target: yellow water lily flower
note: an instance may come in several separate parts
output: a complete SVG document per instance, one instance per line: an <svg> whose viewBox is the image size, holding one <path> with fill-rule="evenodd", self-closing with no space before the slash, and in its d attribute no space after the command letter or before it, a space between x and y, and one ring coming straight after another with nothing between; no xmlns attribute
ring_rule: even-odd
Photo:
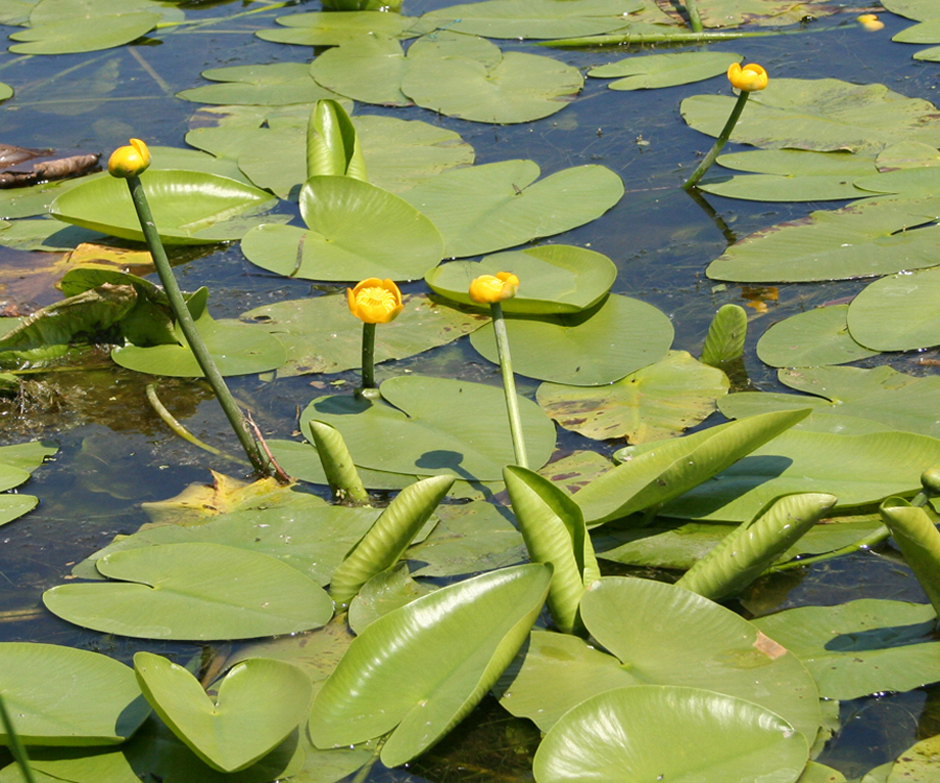
<svg viewBox="0 0 940 783"><path fill-rule="evenodd" d="M113 152L109 160L108 167L109 172L113 177L126 178L140 175L150 166L151 158L147 145L141 140L131 138L129 146L121 146Z"/></svg>
<svg viewBox="0 0 940 783"><path fill-rule="evenodd" d="M739 63L732 63L727 72L727 76L733 87L745 92L749 92L762 90L767 87L769 80L766 70L761 66L755 63L749 63L742 68Z"/></svg>
<svg viewBox="0 0 940 783"><path fill-rule="evenodd" d="M352 289L347 289L347 295L350 312L367 324L389 323L399 315L403 308L402 294L396 284L390 279L381 280L377 278L369 278L360 282Z"/></svg>
<svg viewBox="0 0 940 783"><path fill-rule="evenodd" d="M506 272L500 272L495 275L483 275L476 278L470 283L469 294L471 299L475 302L483 304L494 304L515 296L519 285L519 279L516 275Z"/></svg>
<svg viewBox="0 0 940 783"><path fill-rule="evenodd" d="M878 31L884 28L884 23L880 21L876 14L864 14L857 17L857 20L866 30L871 32Z"/></svg>

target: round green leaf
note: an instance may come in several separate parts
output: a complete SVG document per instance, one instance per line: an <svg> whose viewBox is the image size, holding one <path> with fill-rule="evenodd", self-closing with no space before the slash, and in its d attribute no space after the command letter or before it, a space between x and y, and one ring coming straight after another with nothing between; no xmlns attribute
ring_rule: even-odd
<svg viewBox="0 0 940 783"><path fill-rule="evenodd" d="M276 199L270 194L235 180L202 172L171 170L152 170L144 173L141 178L161 239L168 244L208 244L240 238L251 226L261 222L257 217L250 217L273 206ZM61 220L125 239L143 241L143 235L126 183L114 177L102 177L78 185L61 194L51 205L51 213Z"/></svg>
<svg viewBox="0 0 940 783"><path fill-rule="evenodd" d="M399 89L405 66L405 55L400 43L397 39L380 36L367 35L356 37L342 43L318 56L309 67L310 73L319 85L336 93L360 102L392 106L409 106L413 102ZM329 15L345 18L346 14L334 14Z"/></svg>
<svg viewBox="0 0 940 783"><path fill-rule="evenodd" d="M269 555L216 544L188 543L154 546L113 553L97 562L98 571L113 582L60 585L44 593L43 602L54 614L76 624L104 632L133 637L190 640L236 639L292 633L322 626L331 619L333 608L329 597L312 579Z"/></svg>
<svg viewBox="0 0 940 783"><path fill-rule="evenodd" d="M937 768L937 758L940 753L940 736L936 735L920 741L899 754L891 767L885 783L908 783L913 780L922 783L936 783L940 778L940 773Z"/></svg>
<svg viewBox="0 0 940 783"><path fill-rule="evenodd" d="M315 373L334 373L360 367L361 361L362 331L357 320L350 314L346 295L337 295L286 301L257 308L241 315L243 320L251 320L276 336L287 350L287 361L278 368L278 378ZM479 327L485 320L481 314L464 313L434 302L424 295L415 294L403 296L404 310L395 320L376 329L375 344L375 363L404 358L453 341Z"/></svg>
<svg viewBox="0 0 940 783"><path fill-rule="evenodd" d="M262 29L255 32L258 37L268 41L305 46L336 46L346 42L368 38L386 38L407 37L407 32L416 20L412 17L376 10L344 10L343 14L327 11L301 12L279 17L274 20L284 29Z"/></svg>
<svg viewBox="0 0 940 783"><path fill-rule="evenodd" d="M625 437L633 444L674 436L705 419L716 410L716 400L728 393L729 381L722 371L701 363L684 351L670 351L665 358L633 373L607 386L581 387L544 382L537 390L538 403L548 415L563 427L594 439L603 440Z"/></svg>
<svg viewBox="0 0 940 783"><path fill-rule="evenodd" d="M632 298L612 294L597 308L572 315L550 316L537 319L507 318L506 323L510 340L514 372L537 379L581 386L608 384L663 358L672 343L674 330L667 316L653 306ZM490 362L499 363L491 324L471 334L471 345Z"/></svg>
<svg viewBox="0 0 940 783"><path fill-rule="evenodd" d="M878 352L869 350L858 343L850 336L846 320L850 305L832 305L803 312L775 324L762 335L757 344L757 355L764 363L777 367L797 367L841 364L875 356Z"/></svg>
<svg viewBox="0 0 940 783"><path fill-rule="evenodd" d="M619 201L624 192L621 178L606 167L590 165L565 169L537 182L540 169L532 160L513 160L446 171L403 194L404 198L432 220L445 239L445 257L468 257L500 250L569 230L598 218Z"/></svg>
<svg viewBox="0 0 940 783"><path fill-rule="evenodd" d="M808 744L782 717L749 701L699 689L644 685L613 690L588 700L571 710L544 738L533 761L536 783L567 783L572 780L609 783L626 780L652 780L695 781L703 783L794 783L808 760Z"/></svg>
<svg viewBox="0 0 940 783"><path fill-rule="evenodd" d="M150 708L142 699L131 669L123 664L104 655L58 645L18 642L0 643L0 688L6 708L12 717L20 740L27 745L110 745L123 742L137 729L150 713ZM10 738L0 724L0 745L10 745Z"/></svg>
<svg viewBox="0 0 940 783"><path fill-rule="evenodd" d="M443 255L442 237L430 220L401 198L376 186L346 176L320 176L309 179L301 192L301 212L310 230L274 225L262 225L248 232L242 241L242 251L252 263L282 275L312 280L357 281L371 277L399 280L417 279L438 264Z"/></svg>
<svg viewBox="0 0 940 783"><path fill-rule="evenodd" d="M299 668L281 661L257 658L239 662L213 687L218 690L214 697L207 694L197 679L185 668L161 656L139 651L134 657L136 678L147 700L172 732L208 765L222 772L233 772L245 769L278 746L306 715L313 693L310 679Z"/></svg>
<svg viewBox="0 0 940 783"><path fill-rule="evenodd" d="M0 495L0 525L3 525L20 517L27 513L38 505L39 499L33 496L17 494Z"/></svg>
<svg viewBox="0 0 940 783"><path fill-rule="evenodd" d="M936 302L940 287L940 269L934 268L900 274L875 281L858 294L848 308L847 324L852 338L873 351L897 351L924 348L940 344L940 316L937 312Z"/></svg>
<svg viewBox="0 0 940 783"><path fill-rule="evenodd" d="M177 97L197 103L276 106L289 104L312 103L323 98L338 98L336 94L318 84L311 77L308 64L300 63L270 63L263 64L210 69L202 73L203 78L220 83L202 86L180 92Z"/></svg>
<svg viewBox="0 0 940 783"><path fill-rule="evenodd" d="M427 749L468 714L485 694L522 645L545 600L551 578L550 566L530 564L487 573L437 590L373 621L353 642L345 656L316 696L308 728L315 745L322 748L353 744L391 732L380 756L386 767L399 766Z"/></svg>
<svg viewBox="0 0 940 783"><path fill-rule="evenodd" d="M9 46L10 51L22 54L45 54L49 55L88 52L117 47L135 40L154 28L161 19L161 14L137 11L123 14L96 14L85 17L71 16L59 21L38 24L34 23L30 28L9 34L12 40L25 42Z"/></svg>
<svg viewBox="0 0 940 783"><path fill-rule="evenodd" d="M699 52L669 53L635 56L590 69L588 77L618 79L608 85L609 89L625 91L641 89L655 89L692 83L725 74L732 63L741 63L742 55L728 52Z"/></svg>
<svg viewBox="0 0 940 783"><path fill-rule="evenodd" d="M381 384L381 400L371 400L354 396L331 396L318 398L309 404L300 415L300 430L306 433L308 420L317 419L335 426L342 434L357 465L375 470L416 475L451 473L466 480L497 481L502 478L502 467L515 462L502 389L497 387L449 379L408 375L393 377ZM534 402L520 397L519 402L524 436L530 465L537 468L548 462L554 448L555 427Z"/></svg>
<svg viewBox="0 0 940 783"><path fill-rule="evenodd" d="M458 303L479 307L469 296L469 286L473 279L483 274L495 274L501 271L511 272L520 278L520 287L516 296L503 302L502 307L505 313L538 315L578 312L592 307L608 292L616 277L616 267L608 257L587 249L565 245L545 245L518 251L510 251L487 256L479 262L459 261L439 266L429 272L425 279L430 288L436 293Z"/></svg>

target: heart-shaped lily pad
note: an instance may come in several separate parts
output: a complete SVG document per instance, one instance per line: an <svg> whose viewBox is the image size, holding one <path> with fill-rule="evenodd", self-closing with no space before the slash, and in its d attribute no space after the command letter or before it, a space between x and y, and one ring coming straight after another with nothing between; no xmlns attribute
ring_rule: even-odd
<svg viewBox="0 0 940 783"><path fill-rule="evenodd" d="M248 767L279 745L306 715L312 696L312 684L302 670L288 663L271 659L255 658L237 663L217 685L217 695L213 698L205 692L196 678L183 667L155 654L140 651L133 657L137 680L147 700L173 733L207 764L221 772L234 772Z"/></svg>
<svg viewBox="0 0 940 783"><path fill-rule="evenodd" d="M768 365L779 367L797 367L841 364L877 355L878 351L872 351L856 342L849 333L847 322L848 305L834 305L805 311L774 325L761 336L757 346L757 356Z"/></svg>

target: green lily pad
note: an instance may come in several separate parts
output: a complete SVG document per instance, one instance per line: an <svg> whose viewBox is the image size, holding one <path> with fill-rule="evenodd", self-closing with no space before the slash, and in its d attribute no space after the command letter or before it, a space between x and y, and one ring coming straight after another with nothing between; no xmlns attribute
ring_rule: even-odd
<svg viewBox="0 0 940 783"><path fill-rule="evenodd" d="M209 244L240 238L248 229L263 221L257 214L271 208L277 200L270 194L236 180L196 171L152 170L144 173L141 178L161 239L168 244ZM114 177L104 177L84 182L57 196L50 209L53 216L70 223L125 239L143 241L144 237L126 183Z"/></svg>
<svg viewBox="0 0 940 783"><path fill-rule="evenodd" d="M904 97L880 84L857 85L835 79L808 80L781 78L772 79L765 90L751 94L748 104L731 136L731 140L768 148L792 148L822 151L847 150L854 152L877 152L885 147L902 141L913 140L940 146L940 128L931 120L937 108L927 100ZM700 96L684 99L680 107L683 118L693 128L714 137L718 136L730 113L736 99L730 96Z"/></svg>
<svg viewBox="0 0 940 783"><path fill-rule="evenodd" d="M308 727L315 746L323 748L352 744L390 733L381 751L381 762L388 767L399 766L422 752L470 712L522 645L545 600L551 576L551 567L530 564L487 573L443 588L395 610L372 622L353 642L345 656L315 698Z"/></svg>
<svg viewBox="0 0 940 783"><path fill-rule="evenodd" d="M882 4L885 9L902 16L918 21L925 21L931 19L936 18L936 8L930 0L885 0Z"/></svg>
<svg viewBox="0 0 940 783"><path fill-rule="evenodd" d="M25 443L5 446L0 447L0 491L10 489L19 485L26 481L32 472L42 464L47 456L51 456L58 451L57 445L48 441L33 441Z"/></svg>
<svg viewBox="0 0 940 783"><path fill-rule="evenodd" d="M336 295L281 302L257 308L242 315L242 319L258 324L277 337L287 350L287 361L278 368L278 378L315 373L334 373L360 367L361 361L362 331L359 320L350 314L346 295ZM481 326L485 320L482 315L465 313L440 305L423 295L415 294L403 296L404 310L395 320L376 329L375 358L377 363L408 357L453 341Z"/></svg>
<svg viewBox="0 0 940 783"><path fill-rule="evenodd" d="M319 85L310 74L308 65L301 63L270 63L263 64L210 69L202 73L203 78L220 83L198 87L178 92L177 97L197 103L277 106L288 104L307 104L326 98L340 98L335 93Z"/></svg>
<svg viewBox="0 0 940 783"><path fill-rule="evenodd" d="M391 378L380 385L381 400L371 400L353 396L321 397L310 403L300 415L300 430L307 432L306 422L316 418L334 426L342 433L357 466L378 470L413 475L453 474L464 480L497 481L502 478L502 467L515 462L511 438L508 430L503 391L497 387L449 379L410 375ZM530 465L540 467L547 462L554 448L555 427L534 402L520 397L519 402L524 437Z"/></svg>
<svg viewBox="0 0 940 783"><path fill-rule="evenodd" d="M514 372L537 379L581 386L609 384L663 358L672 343L674 330L667 316L653 306L632 298L611 294L598 308L570 315L550 316L537 319L507 318L506 325L510 340ZM471 345L490 362L499 363L491 324L471 334Z"/></svg>
<svg viewBox="0 0 940 783"><path fill-rule="evenodd" d="M926 467L940 463L940 440L912 433L889 431L857 435L845 435L789 430L713 478L688 492L662 509L662 515L691 519L743 521L752 517L769 502L779 495L802 492L824 492L838 496L840 506L853 506L878 501L890 495L902 495L920 488L920 475Z"/></svg>
<svg viewBox="0 0 940 783"><path fill-rule="evenodd" d="M400 42L394 38L368 35L355 37L328 50L315 59L309 69L311 75L321 87L360 102L390 106L410 106L413 102L399 89L405 68L405 54ZM334 14L341 17L346 14Z"/></svg>
<svg viewBox="0 0 940 783"><path fill-rule="evenodd" d="M839 210L814 212L807 218L760 231L731 246L723 255L708 266L706 273L710 278L743 282L800 282L847 279L886 274L932 266L936 263L935 248L940 232L935 222L940 218L940 198L911 199L887 198L859 202Z"/></svg>
<svg viewBox="0 0 940 783"><path fill-rule="evenodd" d="M273 42L305 46L336 46L349 41L367 37L386 38L406 38L418 34L408 32L417 20L400 14L369 10L339 12L327 11L303 12L278 17L274 20L283 29L264 29L256 31L257 37Z"/></svg>
<svg viewBox="0 0 940 783"><path fill-rule="evenodd" d="M874 351L902 351L929 347L940 344L940 318L936 311L936 298L940 288L940 270L935 268L903 273L875 281L860 292L848 307L847 324L853 340Z"/></svg>
<svg viewBox="0 0 940 783"><path fill-rule="evenodd" d="M883 172L860 177L854 180L855 186L865 192L863 195L871 194L886 195L899 195L910 198L929 197L935 195L940 184L940 170L935 166L924 166L926 167L908 168Z"/></svg>
<svg viewBox="0 0 940 783"><path fill-rule="evenodd" d="M623 91L664 88L697 82L725 74L732 63L740 63L743 57L733 52L695 52L669 53L635 56L588 70L588 77L617 79L608 85L609 89Z"/></svg>
<svg viewBox="0 0 940 783"><path fill-rule="evenodd" d="M183 667L161 656L139 651L134 657L135 673L144 695L155 711L180 740L208 765L222 772L234 772L247 768L281 744L305 717L313 695L311 682L301 670L291 664L269 659L252 659L236 663L215 687L218 693L214 698L207 694L197 679Z"/></svg>
<svg viewBox="0 0 940 783"><path fill-rule="evenodd" d="M862 599L836 606L808 606L791 609L752 621L756 626L782 644L803 662L816 679L821 697L835 699L853 699L867 694L885 691L906 691L940 680L940 642L929 641L936 622L936 614L931 606L897 601Z"/></svg>
<svg viewBox="0 0 940 783"><path fill-rule="evenodd" d="M213 320L206 309L195 320L196 327L222 376L253 374L275 369L286 361L287 352L278 339L257 325L246 324L231 319ZM113 360L122 367L151 374L178 377L203 377L203 373L178 324L173 327L178 344L165 344L142 347L130 344L113 349L111 355Z"/></svg>
<svg viewBox="0 0 940 783"><path fill-rule="evenodd" d="M875 356L878 352L867 349L851 338L846 321L849 305L832 305L803 312L775 324L762 335L757 344L757 355L765 363L775 367L797 367L841 364Z"/></svg>
<svg viewBox="0 0 940 783"><path fill-rule="evenodd" d="M771 711L747 701L701 689L666 686L640 685L616 689L600 694L576 706L549 731L535 755L533 772L537 783L564 783L576 778L607 783L625 779L721 781L725 783L750 783L757 779L771 783L795 783L808 759L808 744L785 720Z"/></svg>
<svg viewBox="0 0 940 783"><path fill-rule="evenodd" d="M400 197L368 183L346 176L317 176L309 179L301 191L301 213L310 230L278 225L260 225L246 234L242 241L242 250L250 262L284 276L315 280L356 281L372 277L399 281L419 278L440 262L444 252L440 233L429 219Z"/></svg>
<svg viewBox="0 0 940 783"><path fill-rule="evenodd" d="M591 165L565 169L536 182L540 174L539 166L531 160L514 160L446 171L404 193L403 197L433 221L445 239L445 257L468 257L492 252L528 242L534 239L564 232L598 218L617 203L623 194L623 185L620 177L605 167Z"/></svg>
<svg viewBox="0 0 940 783"><path fill-rule="evenodd" d="M578 247L565 245L544 245L519 251L509 251L485 257L479 262L457 261L437 267L428 273L425 279L430 288L436 293L458 303L478 307L469 296L469 285L477 276L507 271L517 275L521 282L516 296L501 303L504 313L540 315L578 312L594 306L607 294L616 277L616 267L609 258L597 252Z"/></svg>
<svg viewBox="0 0 940 783"><path fill-rule="evenodd" d="M150 713L150 708L141 697L132 670L123 664L104 655L58 645L17 642L0 643L0 687L7 711L12 715L21 742L28 745L84 746L89 745L111 745L123 742L134 733ZM0 745L10 745L10 738L0 726Z"/></svg>
<svg viewBox="0 0 940 783"><path fill-rule="evenodd" d="M581 615L596 644L565 634L533 631L523 658L508 670L499 683L500 703L514 715L531 719L545 732L558 723L566 711L588 698L618 687L648 685L705 688L730 697L748 700L783 717L809 742L815 738L821 720L815 682L796 656L758 632L758 628L731 611L696 594L673 585L640 578L603 577L586 590L581 600Z"/></svg>
<svg viewBox="0 0 940 783"><path fill-rule="evenodd" d="M918 742L900 754L891 766L885 783L903 783L914 780L926 783L934 783L938 778L937 763L937 757L940 752L940 736L932 736Z"/></svg>
<svg viewBox="0 0 940 783"><path fill-rule="evenodd" d="M72 623L108 633L143 638L198 640L249 638L302 631L324 625L332 617L332 601L315 582L295 569L267 555L217 544L189 543L146 547L111 554L97 562L99 572L115 582L59 585L43 594L44 605L55 614Z"/></svg>
<svg viewBox="0 0 940 783"><path fill-rule="evenodd" d="M807 12L811 12L814 18L821 18L838 12L839 9L819 0L794 5L788 0L710 0L707 6L701 7L701 16L705 28L716 28L735 27L739 25L771 26L776 27L804 23Z"/></svg>
<svg viewBox="0 0 940 783"><path fill-rule="evenodd" d="M579 387L544 382L537 390L537 401L546 413L561 426L590 438L601 440L625 437L631 444L671 437L702 421L716 410L716 400L728 393L729 381L721 370L702 364L685 351L669 351L666 357L607 386L597 387Z"/></svg>
<svg viewBox="0 0 940 783"><path fill-rule="evenodd" d="M10 34L12 40L19 42L9 47L10 51L21 54L40 54L51 55L87 52L113 48L136 40L155 27L161 20L161 14L141 11L132 11L124 14L95 14L84 17L70 16L58 21L43 23L32 23L30 27Z"/></svg>
<svg viewBox="0 0 940 783"><path fill-rule="evenodd" d="M515 51L500 53L497 46L489 44L493 51L469 58L461 41L455 49L448 45L445 33L439 36L429 45L426 39L420 39L409 49L401 82L401 91L419 106L449 116L477 122L507 124L528 122L552 115L564 108L583 87L583 77L578 69L550 57Z"/></svg>
<svg viewBox="0 0 940 783"><path fill-rule="evenodd" d="M940 43L940 18L931 17L926 19L920 23L903 29L892 37L892 41L903 43L916 44L936 44ZM936 8L933 13L937 13Z"/></svg>
<svg viewBox="0 0 940 783"><path fill-rule="evenodd" d="M627 15L642 8L642 3L635 0L527 0L487 0L479 3L455 5L429 12L422 17L422 21L450 31L492 38L519 39L548 39L592 35L610 32L625 27Z"/></svg>
<svg viewBox="0 0 940 783"><path fill-rule="evenodd" d="M37 497L26 495L16 494L14 495L0 495L0 525L6 524L26 514L38 505L39 501Z"/></svg>
<svg viewBox="0 0 940 783"><path fill-rule="evenodd" d="M383 615L437 589L434 585L425 582L419 583L411 578L407 563L400 562L395 565L374 575L361 587L359 593L350 601L347 618L350 627L358 636L370 624Z"/></svg>

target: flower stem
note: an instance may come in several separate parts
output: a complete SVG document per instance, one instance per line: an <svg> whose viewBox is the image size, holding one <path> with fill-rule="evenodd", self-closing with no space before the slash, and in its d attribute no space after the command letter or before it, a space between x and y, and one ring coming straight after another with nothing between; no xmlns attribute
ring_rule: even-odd
<svg viewBox="0 0 940 783"><path fill-rule="evenodd" d="M247 420L235 401L196 327L195 323L179 288L155 225L141 181L138 176L129 176L127 182L140 224L162 285L185 338L197 361L206 379L212 388L236 435L254 468L259 474L267 476L272 475L270 463L264 458L256 440L251 435Z"/></svg>
<svg viewBox="0 0 940 783"><path fill-rule="evenodd" d="M32 771L27 753L20 740L17 734L7 711L2 697L0 697L0 726L2 726L9 739L11 753L20 767L23 780L27 783L36 783Z"/></svg>
<svg viewBox="0 0 940 783"><path fill-rule="evenodd" d="M697 0L685 0L685 4L692 30L697 33L702 33L704 29L698 9L697 4Z"/></svg>
<svg viewBox="0 0 940 783"><path fill-rule="evenodd" d="M505 396L516 463L523 468L528 468L523 432L517 397L507 332L501 304L497 302L491 304L491 312Z"/></svg>
<svg viewBox="0 0 940 783"><path fill-rule="evenodd" d="M362 349L361 359L363 388L369 389L376 388L374 368L374 357L376 324L363 322Z"/></svg>
<svg viewBox="0 0 940 783"><path fill-rule="evenodd" d="M742 90L739 94L735 105L724 127L710 150L692 174L685 182L682 187L687 190L694 187L715 161L731 134L742 112L750 94L748 91Z"/></svg>

